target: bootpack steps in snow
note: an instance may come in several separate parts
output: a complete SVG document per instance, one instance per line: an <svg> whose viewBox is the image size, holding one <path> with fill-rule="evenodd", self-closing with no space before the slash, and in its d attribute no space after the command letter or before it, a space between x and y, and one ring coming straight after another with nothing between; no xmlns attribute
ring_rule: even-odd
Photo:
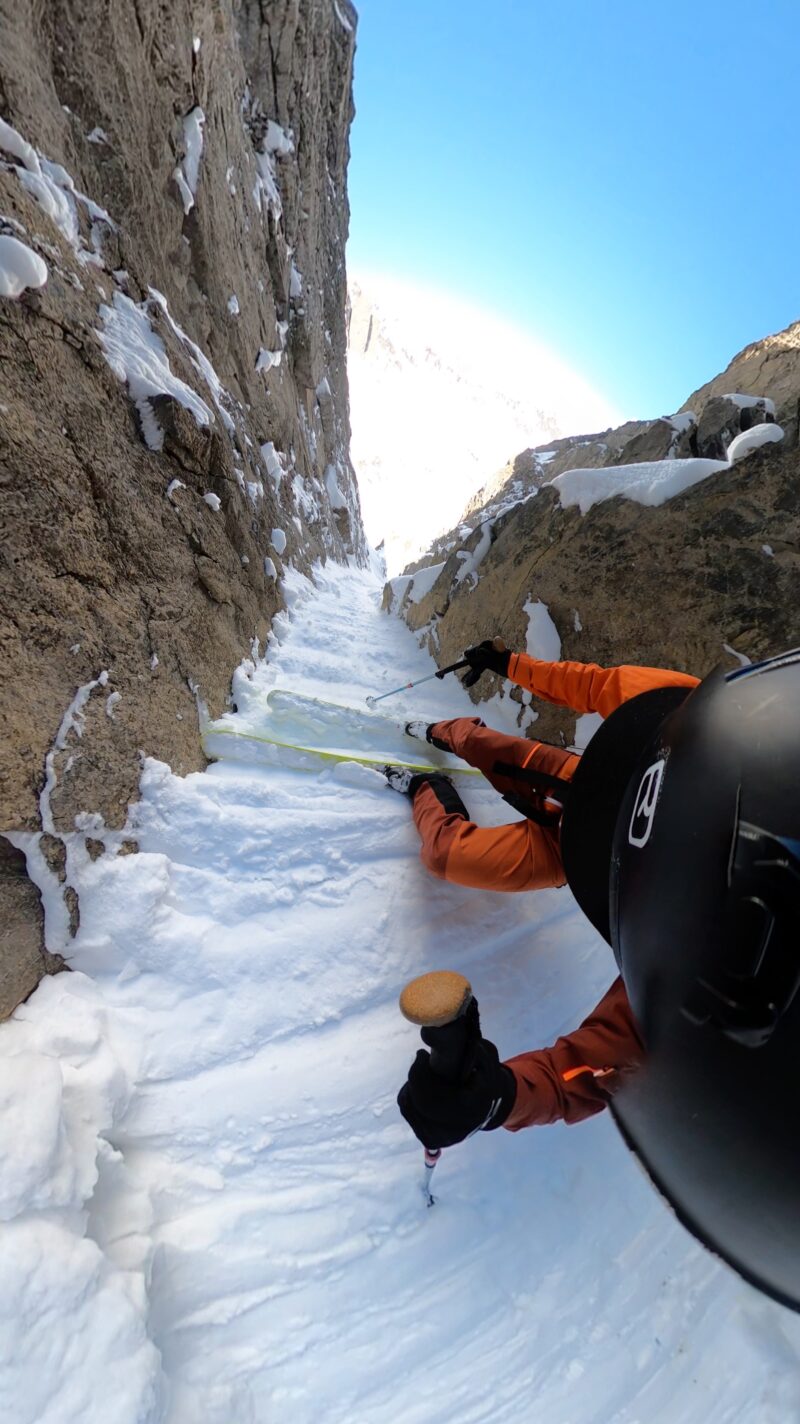
<svg viewBox="0 0 800 1424"><path fill-rule="evenodd" d="M439 749L415 742L404 732L404 723L378 714L274 688L262 699L263 715L249 717L246 728L241 728L243 716L226 716L207 726L203 733L203 748L211 760L262 761L299 770L318 771L326 765L351 762L364 767L379 769L388 763L419 771L446 771L448 775L481 776L480 772ZM410 748L423 745L427 756L409 756Z"/></svg>

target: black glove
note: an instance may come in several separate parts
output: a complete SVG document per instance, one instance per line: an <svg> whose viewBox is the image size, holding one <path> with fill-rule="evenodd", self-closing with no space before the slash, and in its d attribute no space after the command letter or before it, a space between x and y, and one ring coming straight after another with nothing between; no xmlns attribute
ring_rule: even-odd
<svg viewBox="0 0 800 1424"><path fill-rule="evenodd" d="M507 649L501 652L496 651L493 640L487 639L476 645L466 649L463 656L470 664L470 669L462 678L462 684L466 687L471 687L476 683L484 671L490 670L503 676L507 676L511 651Z"/></svg>
<svg viewBox="0 0 800 1424"><path fill-rule="evenodd" d="M431 1150L452 1146L478 1130L493 1130L505 1121L514 1103L516 1095L516 1080L511 1070L501 1063L495 1045L482 1037L470 1049L471 1066L463 1081L452 1082L431 1070L431 1055L424 1050L419 1050L397 1099L401 1113L423 1145Z"/></svg>

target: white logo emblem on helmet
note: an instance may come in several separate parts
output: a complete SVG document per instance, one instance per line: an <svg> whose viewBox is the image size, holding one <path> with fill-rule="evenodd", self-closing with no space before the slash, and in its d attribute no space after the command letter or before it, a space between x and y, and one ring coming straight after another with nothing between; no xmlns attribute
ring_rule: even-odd
<svg viewBox="0 0 800 1424"><path fill-rule="evenodd" d="M666 761L663 757L647 769L642 778L638 790L628 832L628 841L632 846L642 848L648 843L651 833Z"/></svg>

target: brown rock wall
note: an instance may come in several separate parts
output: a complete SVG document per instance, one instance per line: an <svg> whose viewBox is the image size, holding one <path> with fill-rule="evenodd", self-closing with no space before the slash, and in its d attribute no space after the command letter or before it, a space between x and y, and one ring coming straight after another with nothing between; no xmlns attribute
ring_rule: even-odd
<svg viewBox="0 0 800 1424"><path fill-rule="evenodd" d="M428 595L404 611L410 627L426 632L440 666L456 659L467 645L500 633L511 647L525 649L527 626L523 606L530 598L545 602L561 637L563 658L612 665L626 662L677 668L702 676L720 661L735 664L725 645L754 660L800 643L800 452L771 444L661 506L650 509L620 496L595 506L583 517L577 508L563 509L554 490L545 488L497 522L494 540L481 565L477 587L453 586L454 556ZM529 734L569 744L574 736L574 717L544 704L533 703L540 715ZM486 674L472 695L476 702L497 690L498 680Z"/></svg>
<svg viewBox="0 0 800 1424"><path fill-rule="evenodd" d="M0 708L7 749L0 774L0 830L37 837L43 828L68 848L78 817L103 818L90 835L101 848L105 829L122 827L137 790L141 752L164 759L179 773L203 766L195 694L217 715L226 706L232 673L257 639L261 649L282 598L278 580L287 562L307 571L315 559L367 556L350 462L345 355L346 188L355 16L351 6L281 0L237 0L230 8L209 0L110 0L0 0L0 115L40 156L26 163L7 134L0 150L0 231L19 237L48 264L47 284L15 301L0 297L0 593L2 597ZM148 404L110 367L101 342L117 312L135 309L179 380L208 408L201 422L172 395L154 390ZM1 1013L31 989L31 956L12 936L0 950ZM203 110L203 144L193 205L186 212L175 169L187 170L186 115ZM324 476L332 465L348 507L331 509ZM53 220L52 194L75 212L76 232ZM63 166L77 190L108 212L105 222L45 160ZM3 906L19 899L17 873L1 879ZM80 689L94 684L69 727L62 721ZM79 913L66 869L63 888L73 926ZM153 421L164 439L159 452L143 438ZM274 528L287 535L282 556L271 545ZM256 370L260 351L276 353L268 369ZM35 163L52 180L43 197ZM168 311L149 294L162 292Z"/></svg>

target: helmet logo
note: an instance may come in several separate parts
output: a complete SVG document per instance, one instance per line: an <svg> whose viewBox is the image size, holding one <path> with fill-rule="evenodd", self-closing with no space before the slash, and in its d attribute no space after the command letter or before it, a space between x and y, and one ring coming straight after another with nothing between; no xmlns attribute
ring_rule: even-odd
<svg viewBox="0 0 800 1424"><path fill-rule="evenodd" d="M628 841L633 847L643 848L650 838L666 760L662 758L647 769L642 778L638 790L628 832Z"/></svg>

